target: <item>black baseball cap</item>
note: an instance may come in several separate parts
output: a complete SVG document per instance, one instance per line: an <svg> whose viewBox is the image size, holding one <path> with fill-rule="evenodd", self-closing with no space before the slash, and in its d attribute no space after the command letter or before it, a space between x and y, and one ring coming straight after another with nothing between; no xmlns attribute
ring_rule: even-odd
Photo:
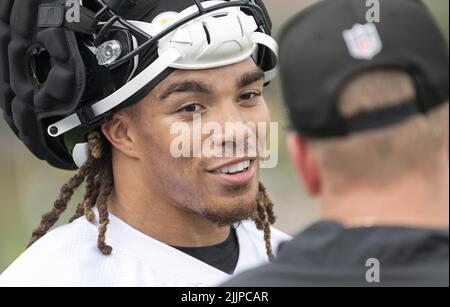
<svg viewBox="0 0 450 307"><path fill-rule="evenodd" d="M419 0L380 0L379 22L368 22L366 16L369 9L365 0L324 0L300 12L283 30L280 39L280 62L284 96L288 107L293 127L305 137L322 138L345 136L353 132L388 126L420 113L425 113L449 100L449 54L447 44L436 23L424 3ZM338 97L342 88L351 78L364 71L383 68L404 70L414 81L417 93L413 101L408 101L395 107L391 107L357 115L351 118L344 118L338 112Z"/></svg>

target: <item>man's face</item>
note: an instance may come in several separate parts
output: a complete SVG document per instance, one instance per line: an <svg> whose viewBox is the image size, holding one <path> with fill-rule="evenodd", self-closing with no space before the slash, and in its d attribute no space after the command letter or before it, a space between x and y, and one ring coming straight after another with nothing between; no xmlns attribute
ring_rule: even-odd
<svg viewBox="0 0 450 307"><path fill-rule="evenodd" d="M254 212L259 178L259 160L257 156L249 157L248 143L253 139L258 144L264 140L268 134L259 135L257 127L258 122L267 124L270 120L268 110L262 94L263 90L263 73L251 59L231 66L207 70L191 71L177 70L156 87L143 101L136 105L137 120L135 122L137 133L137 144L146 186L168 203L182 209L199 214L220 225L227 225L247 219ZM206 139L215 141L214 145L221 147L225 156L225 146L236 148L237 141L245 141L244 157L238 155L218 157L205 156L203 151L201 157L193 157L196 136L204 145ZM174 140L179 135L170 130L178 123L190 128L190 135L184 137L190 144L190 157L175 157L171 151ZM194 115L201 115L201 128L207 123L213 122L221 127L221 132L211 130L205 134L198 134L199 130L194 129ZM227 123L255 124L252 130L242 133L231 132L225 128Z"/></svg>

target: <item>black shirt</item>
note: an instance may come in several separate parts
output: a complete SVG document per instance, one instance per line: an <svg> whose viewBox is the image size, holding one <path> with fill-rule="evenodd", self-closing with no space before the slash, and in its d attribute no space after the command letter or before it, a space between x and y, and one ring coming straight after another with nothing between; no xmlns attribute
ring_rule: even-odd
<svg viewBox="0 0 450 307"><path fill-rule="evenodd" d="M425 229L398 227L345 228L338 224L330 222L319 222L306 230L291 241L281 245L278 255L278 259L273 263L266 266L241 274L224 285L235 287L297 286L444 286L449 287L449 230ZM367 276L368 272L374 267L370 259L377 259L379 271L378 280L371 279L373 271Z"/></svg>
<svg viewBox="0 0 450 307"><path fill-rule="evenodd" d="M173 247L185 253L222 271L228 274L232 274L235 270L238 261L239 255L239 244L235 229L232 228L229 236L226 241L217 245L204 247L186 248L188 247Z"/></svg>

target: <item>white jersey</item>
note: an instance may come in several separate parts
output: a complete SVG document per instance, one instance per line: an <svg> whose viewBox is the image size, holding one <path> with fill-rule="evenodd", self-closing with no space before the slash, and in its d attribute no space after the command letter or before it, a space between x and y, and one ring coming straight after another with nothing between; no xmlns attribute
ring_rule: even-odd
<svg viewBox="0 0 450 307"><path fill-rule="evenodd" d="M152 238L136 230L118 218L111 214L106 237L106 242L114 248L111 256L105 256L96 248L98 222L93 224L82 217L72 223L59 227L45 235L21 255L0 277L0 287L9 286L179 286L183 287L202 286L213 286L218 285L232 277L232 276L176 249ZM262 231L257 230L253 222L245 221L236 230L239 246L239 257L236 269L233 275L260 265L267 263L267 258ZM280 242L292 239L276 229L272 229L272 244L275 251Z"/></svg>

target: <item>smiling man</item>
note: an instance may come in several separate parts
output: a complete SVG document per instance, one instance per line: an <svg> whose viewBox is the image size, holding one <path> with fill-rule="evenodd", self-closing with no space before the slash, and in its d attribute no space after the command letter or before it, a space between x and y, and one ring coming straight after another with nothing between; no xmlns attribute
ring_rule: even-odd
<svg viewBox="0 0 450 307"><path fill-rule="evenodd" d="M63 186L52 210L44 215L40 225L33 233L29 248L0 277L0 286L32 285L46 286L205 286L218 284L230 276L268 261L277 245L289 237L269 226L274 223L273 206L259 178L260 156L250 154L249 139L263 144L266 136L255 129L229 132L225 127L229 123L268 123L270 118L263 96L264 85L273 78L276 45L269 36L270 22L262 2L257 1L111 1L106 9L99 1L83 1L81 24L47 25L52 20L38 17L39 35L27 39L30 46L38 42L44 47L30 54L32 77L19 81L16 72L24 72L11 64L11 92L23 106L29 103L13 85L28 86L30 78L35 89L34 106L44 97L52 101L51 107L35 109L37 128L31 130L31 124L22 122L22 109L15 106L3 108L8 122L35 155L64 170L79 167L78 173ZM176 157L170 151L175 138L171 131L173 126L182 123L193 132L196 115L206 122L213 122L224 129L200 136L202 143L209 138L215 139L214 147L237 149L233 156L206 155L194 156L192 147L188 157ZM84 80L55 77L59 66L81 68L61 65L57 48L47 45L49 35L54 38L60 35L75 39L78 44L66 46L64 40L55 42L83 61ZM43 16L52 5L55 13L61 7L52 2L39 6L37 1L1 1L5 9L11 12L10 25L12 34L18 32L16 16L21 12L39 11L32 16ZM84 181L87 185L85 195L70 223L47 233L65 210L74 192ZM73 79L84 87L83 94L73 101L63 99L73 88ZM51 68L45 66L45 53L54 60ZM245 143L243 155L237 155L239 142ZM66 103L65 107L57 109L58 103ZM9 56L12 60L16 55L12 50ZM4 99L2 106L12 102ZM224 27L230 30L224 37ZM39 69L47 69L47 76ZM195 136L191 132L188 142Z"/></svg>

